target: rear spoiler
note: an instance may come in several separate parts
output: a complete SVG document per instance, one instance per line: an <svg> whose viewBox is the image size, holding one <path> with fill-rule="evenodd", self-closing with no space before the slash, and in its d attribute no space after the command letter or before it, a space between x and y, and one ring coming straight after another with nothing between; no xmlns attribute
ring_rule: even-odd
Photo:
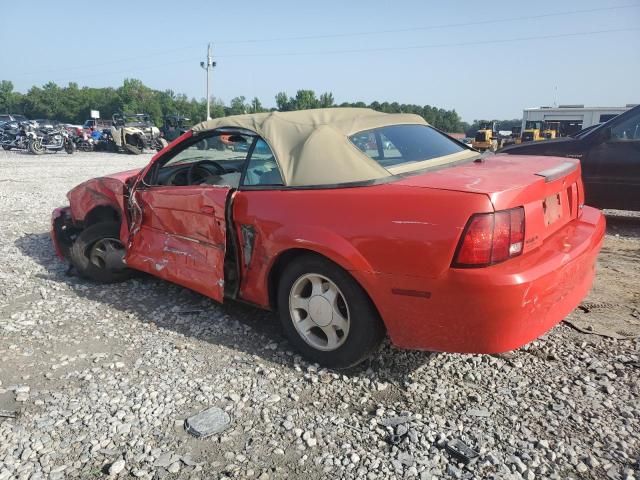
<svg viewBox="0 0 640 480"><path fill-rule="evenodd" d="M575 162L564 162L564 163L548 169L535 173L535 175L540 176L544 178L546 183L553 181L566 175L577 169L579 163Z"/></svg>

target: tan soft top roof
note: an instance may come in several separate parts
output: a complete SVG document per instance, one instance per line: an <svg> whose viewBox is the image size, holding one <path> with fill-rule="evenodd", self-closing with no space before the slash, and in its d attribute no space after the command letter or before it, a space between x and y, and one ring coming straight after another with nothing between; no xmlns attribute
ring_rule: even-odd
<svg viewBox="0 0 640 480"><path fill-rule="evenodd" d="M196 133L224 127L236 127L250 130L261 136L270 146L280 166L286 186L305 186L335 184L364 181L383 178L392 174L357 148L348 138L352 134L371 129L396 124L411 124L428 125L422 117L412 114L387 114L364 108L330 108L287 112L272 112L224 117L206 121L194 126L192 130Z"/></svg>

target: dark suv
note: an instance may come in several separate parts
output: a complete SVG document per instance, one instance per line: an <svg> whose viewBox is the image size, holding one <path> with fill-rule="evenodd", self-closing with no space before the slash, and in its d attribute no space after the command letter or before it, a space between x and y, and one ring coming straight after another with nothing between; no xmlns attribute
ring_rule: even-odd
<svg viewBox="0 0 640 480"><path fill-rule="evenodd" d="M0 123L16 121L19 122L27 121L28 120L24 115L16 114L0 114Z"/></svg>
<svg viewBox="0 0 640 480"><path fill-rule="evenodd" d="M527 143L505 147L498 152L518 155L535 155L569 157L580 159L587 204L601 208L628 210L640 210L640 105L627 111L594 128L582 131L573 136L543 141Z"/></svg>

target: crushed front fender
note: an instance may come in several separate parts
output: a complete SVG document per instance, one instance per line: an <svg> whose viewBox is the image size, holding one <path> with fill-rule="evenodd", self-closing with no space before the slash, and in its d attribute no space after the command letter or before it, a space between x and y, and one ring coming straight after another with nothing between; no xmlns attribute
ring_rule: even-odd
<svg viewBox="0 0 640 480"><path fill-rule="evenodd" d="M68 206L55 209L52 214L51 225L51 236L53 245L56 253L59 258L64 259L68 258L69 251L76 237L80 230L74 223L71 214L71 210Z"/></svg>

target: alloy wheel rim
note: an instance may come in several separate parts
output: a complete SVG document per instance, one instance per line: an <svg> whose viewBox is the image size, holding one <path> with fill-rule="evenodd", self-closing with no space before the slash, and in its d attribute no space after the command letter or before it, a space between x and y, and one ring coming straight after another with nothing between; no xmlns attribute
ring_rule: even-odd
<svg viewBox="0 0 640 480"><path fill-rule="evenodd" d="M289 308L292 321L297 332L306 343L317 350L326 351L332 351L338 349L347 339L350 327L350 313L346 299L337 285L331 279L319 274L309 273L301 276L294 282L290 290L289 299Z"/></svg>
<svg viewBox="0 0 640 480"><path fill-rule="evenodd" d="M116 270L121 270L126 267L123 261L125 250L123 244L119 239L111 238L105 238L97 241L93 244L89 252L89 259L92 264L101 269Z"/></svg>

